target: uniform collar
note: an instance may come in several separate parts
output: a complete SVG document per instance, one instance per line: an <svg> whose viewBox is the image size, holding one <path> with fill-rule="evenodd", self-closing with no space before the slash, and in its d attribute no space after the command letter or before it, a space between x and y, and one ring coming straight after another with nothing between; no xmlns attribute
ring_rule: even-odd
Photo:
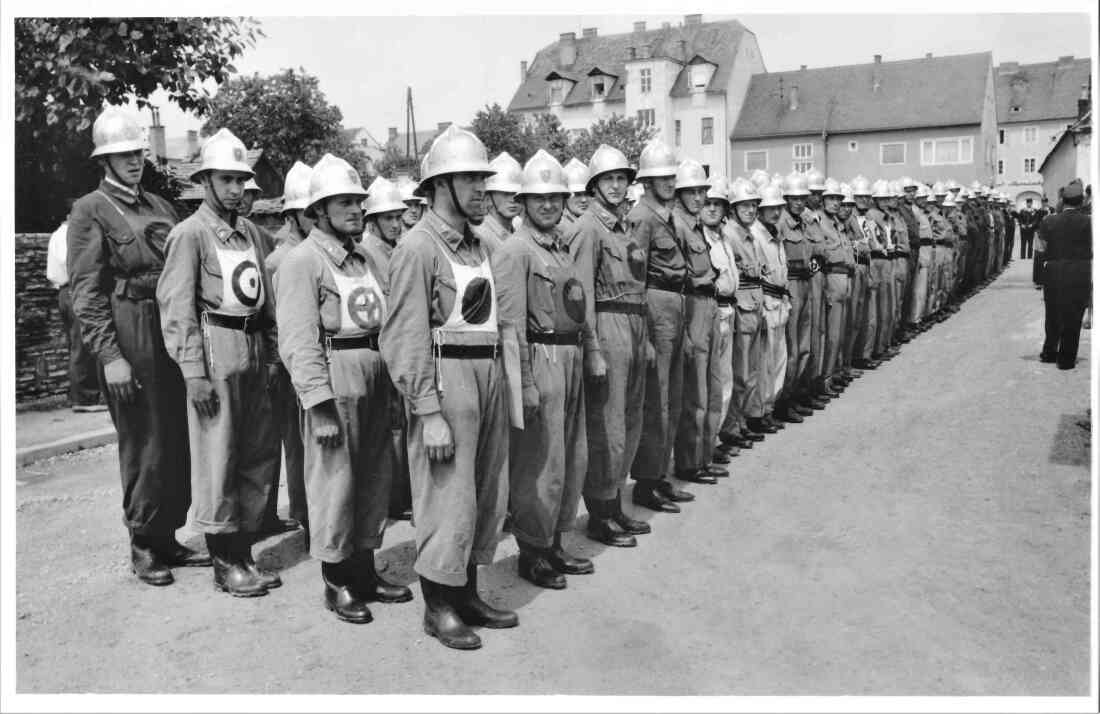
<svg viewBox="0 0 1100 714"><path fill-rule="evenodd" d="M204 201L199 207L194 214L206 225L210 228L221 242L227 243L233 234L243 235L240 231L232 227L216 214L212 208Z"/></svg>
<svg viewBox="0 0 1100 714"><path fill-rule="evenodd" d="M514 232L511 224L503 222L495 213L489 212L484 221L492 221L492 224L496 226L496 232L506 235L511 234Z"/></svg>
<svg viewBox="0 0 1100 714"><path fill-rule="evenodd" d="M561 239L562 237L561 231L555 226L548 231L542 231L536 227L529 221L525 219L523 223L523 228L539 246L549 251L564 250L565 246Z"/></svg>
<svg viewBox="0 0 1100 714"><path fill-rule="evenodd" d="M622 222L620 216L613 212L608 210L598 199L594 199L590 203L588 211L594 215L609 231L615 231L617 228L622 230Z"/></svg>
<svg viewBox="0 0 1100 714"><path fill-rule="evenodd" d="M663 223L668 223L672 215L670 209L666 206L661 205L654 199L649 196L649 194L644 194L640 200L638 205L648 210L659 218Z"/></svg>
<svg viewBox="0 0 1100 714"><path fill-rule="evenodd" d="M315 226L310 232L309 237L327 254L334 264L338 266L342 265L348 256L361 250L358 244L353 242L351 251L347 250L344 241L334 235L330 234Z"/></svg>
<svg viewBox="0 0 1100 714"><path fill-rule="evenodd" d="M677 198L677 200L672 212L690 228L690 229L695 230L701 227L701 222L698 215L690 215Z"/></svg>
<svg viewBox="0 0 1100 714"><path fill-rule="evenodd" d="M430 207L426 212L423 219L435 233L441 237L452 250L457 250L464 242L472 247L480 246L480 241L467 223L462 234L458 231Z"/></svg>
<svg viewBox="0 0 1100 714"><path fill-rule="evenodd" d="M787 208L783 208L779 221L779 224L785 224L787 228L794 229L801 228L804 222L801 216L794 216Z"/></svg>
<svg viewBox="0 0 1100 714"><path fill-rule="evenodd" d="M100 185L100 190L121 201L130 205L136 204L142 196L142 191L140 186L135 190L125 186L105 175Z"/></svg>

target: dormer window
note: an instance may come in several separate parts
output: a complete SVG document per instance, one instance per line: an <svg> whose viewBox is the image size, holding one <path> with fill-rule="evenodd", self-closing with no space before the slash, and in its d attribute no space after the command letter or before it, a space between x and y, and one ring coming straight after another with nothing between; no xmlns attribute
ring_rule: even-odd
<svg viewBox="0 0 1100 714"><path fill-rule="evenodd" d="M590 93L593 101L603 101L608 95L615 80L614 76L604 72L597 67L595 67L588 72L590 86Z"/></svg>
<svg viewBox="0 0 1100 714"><path fill-rule="evenodd" d="M574 82L555 71L549 74L546 78L548 82L548 105L561 105L569 93Z"/></svg>
<svg viewBox="0 0 1100 714"><path fill-rule="evenodd" d="M687 77L690 91L694 93L700 92L704 92L707 88L713 76L716 66L698 54L689 61L688 73Z"/></svg>

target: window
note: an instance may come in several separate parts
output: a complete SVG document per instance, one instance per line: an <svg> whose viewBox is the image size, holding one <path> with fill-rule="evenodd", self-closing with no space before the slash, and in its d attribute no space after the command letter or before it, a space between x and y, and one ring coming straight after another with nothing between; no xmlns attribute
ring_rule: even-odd
<svg viewBox="0 0 1100 714"><path fill-rule="evenodd" d="M858 142L854 140L849 140L847 146L849 152L857 152L859 147Z"/></svg>
<svg viewBox="0 0 1100 714"><path fill-rule="evenodd" d="M595 77L591 79L592 95L593 100L599 100L605 98L606 94L607 81L605 77Z"/></svg>
<svg viewBox="0 0 1100 714"><path fill-rule="evenodd" d="M674 140L676 146L681 146L682 142L682 125L681 120L674 120Z"/></svg>
<svg viewBox="0 0 1100 714"><path fill-rule="evenodd" d="M655 124L655 109L643 109L637 111L637 117L640 124L644 127L649 127Z"/></svg>
<svg viewBox="0 0 1100 714"><path fill-rule="evenodd" d="M701 127L701 144L706 145L713 144L714 142L713 134L714 126L714 121L713 117L703 117Z"/></svg>
<svg viewBox="0 0 1100 714"><path fill-rule="evenodd" d="M768 152L765 150L758 150L754 151L745 151L744 156L744 169L746 173L759 169L759 170L768 171Z"/></svg>
<svg viewBox="0 0 1100 714"><path fill-rule="evenodd" d="M814 165L812 160L813 156L813 143L797 143L792 146L792 156L794 160L792 164L793 170L797 172L806 172L813 169Z"/></svg>
<svg viewBox="0 0 1100 714"><path fill-rule="evenodd" d="M1023 143L1037 143L1037 137L1038 127L1025 127L1023 130Z"/></svg>
<svg viewBox="0 0 1100 714"><path fill-rule="evenodd" d="M1004 129L1000 129L998 132L998 141L1000 145L1004 145L1006 140L1006 133Z"/></svg>
<svg viewBox="0 0 1100 714"><path fill-rule="evenodd" d="M549 105L560 104L563 102L565 85L564 80L552 80L549 89Z"/></svg>
<svg viewBox="0 0 1100 714"><path fill-rule="evenodd" d="M1033 174L1036 170L1036 158L1024 158L1024 174Z"/></svg>
<svg viewBox="0 0 1100 714"><path fill-rule="evenodd" d="M640 71L640 89L641 93L650 93L652 86L652 71L648 68L642 68Z"/></svg>
<svg viewBox="0 0 1100 714"><path fill-rule="evenodd" d="M803 173L811 171L814 167L814 161L801 161L797 160L792 163L792 170L796 172Z"/></svg>
<svg viewBox="0 0 1100 714"><path fill-rule="evenodd" d="M906 163L907 144L903 142L894 142L890 143L880 143L880 165L900 165Z"/></svg>
<svg viewBox="0 0 1100 714"><path fill-rule="evenodd" d="M997 160L997 175L1004 175L1004 160Z"/></svg>
<svg viewBox="0 0 1100 714"><path fill-rule="evenodd" d="M690 74L692 89L705 89L709 81L710 75L710 68L704 64L696 64L691 67Z"/></svg>
<svg viewBox="0 0 1100 714"><path fill-rule="evenodd" d="M973 137L952 137L939 139L925 139L921 141L921 165L936 165L969 164L973 163Z"/></svg>

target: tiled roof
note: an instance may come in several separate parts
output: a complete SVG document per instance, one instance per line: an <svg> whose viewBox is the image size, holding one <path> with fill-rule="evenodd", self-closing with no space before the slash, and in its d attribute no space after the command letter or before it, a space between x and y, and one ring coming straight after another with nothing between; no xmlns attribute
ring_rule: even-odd
<svg viewBox="0 0 1100 714"><path fill-rule="evenodd" d="M415 132L416 140L416 145L420 152L424 152L434 138L441 132L436 128L424 130L419 130ZM386 148L393 147L403 156L406 149L406 141L407 133L403 132L399 132L394 136L390 137L387 142Z"/></svg>
<svg viewBox="0 0 1100 714"><path fill-rule="evenodd" d="M991 66L991 52L758 74L752 77L739 119L731 137L736 140L773 136L821 134L823 130L834 133L980 124L987 82ZM798 89L797 109L790 109L790 92L796 85ZM784 97L779 96L780 79Z"/></svg>
<svg viewBox="0 0 1100 714"><path fill-rule="evenodd" d="M184 185L179 199L184 200L202 200L204 196L204 190L201 186L190 181L190 176L199 169L201 162L195 161L191 162L182 162L174 165L169 164L168 172ZM246 153L246 161L250 167L254 167L263 154L263 149L248 149Z"/></svg>
<svg viewBox="0 0 1100 714"><path fill-rule="evenodd" d="M996 82L998 122L1002 124L1060 119L1071 120L1077 116L1077 101L1081 94L1083 84L1090 82L1091 62L1089 58L1077 59L1066 57L1059 61L1033 64L1003 63L996 68Z"/></svg>
<svg viewBox="0 0 1100 714"><path fill-rule="evenodd" d="M547 76L556 71L563 76L577 81L563 101L564 107L592 102L590 84L587 80L588 73L595 67L617 78L606 91L605 102L625 101L626 64L629 58L628 48L635 47L640 58L642 47L648 47L652 58L670 58L682 64L698 54L718 66L706 90L710 93L724 93L741 39L748 30L737 20L705 23L602 36L575 38L576 59L571 66L559 66L561 39L540 49L531 63L525 79L517 89L508 107L509 111L536 110L548 107L548 87ZM689 96L687 71L681 71L670 92L671 96Z"/></svg>

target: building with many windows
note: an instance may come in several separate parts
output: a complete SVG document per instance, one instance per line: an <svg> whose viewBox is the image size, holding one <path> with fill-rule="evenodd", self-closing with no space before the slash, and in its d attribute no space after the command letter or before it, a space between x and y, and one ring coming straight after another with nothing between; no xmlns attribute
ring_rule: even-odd
<svg viewBox="0 0 1100 714"><path fill-rule="evenodd" d="M648 29L645 22L635 22L633 32L603 36L594 28L585 28L579 38L573 31L560 34L558 41L539 50L531 63L521 62L521 82L507 109L530 119L547 111L559 117L565 130L580 131L598 120L615 114L634 117L658 130L658 134L683 157L697 159L711 170L728 173L731 169L728 134L737 121L751 76L765 70L755 36L738 21L704 22L700 14L686 15L681 25Z"/></svg>
<svg viewBox="0 0 1100 714"><path fill-rule="evenodd" d="M1072 56L1064 56L1053 62L1022 65L1016 62L1004 62L996 68L998 132L996 184L1021 206L1030 197L1038 204L1042 191L1043 178L1040 174L1040 166L1055 142L1071 123L1078 119L1078 100L1090 86L1091 62L1088 58L1076 59Z"/></svg>
<svg viewBox="0 0 1100 714"><path fill-rule="evenodd" d="M995 85L990 52L886 62L877 54L872 63L782 72L754 74L744 100L744 108L730 135L733 176L759 169L781 174L815 168L827 175L846 180L860 174L872 178L896 179L907 175L929 183L941 179L992 182L996 158L996 120Z"/></svg>

